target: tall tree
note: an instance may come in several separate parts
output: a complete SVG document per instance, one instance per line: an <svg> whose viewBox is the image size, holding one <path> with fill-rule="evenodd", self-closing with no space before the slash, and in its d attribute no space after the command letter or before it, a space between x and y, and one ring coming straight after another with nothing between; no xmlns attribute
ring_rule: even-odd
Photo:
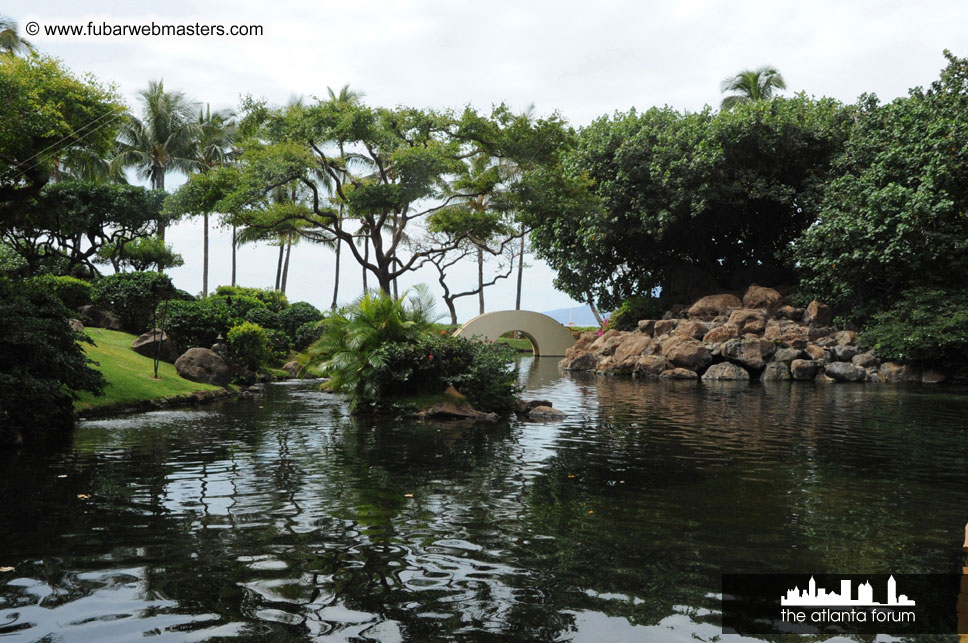
<svg viewBox="0 0 968 643"><path fill-rule="evenodd" d="M198 139L196 143L199 171L207 172L216 167L224 165L229 161L235 136L236 127L233 121L234 113L229 110L223 110L212 113L208 104L198 113ZM209 256L209 212L203 212L203 296L208 296ZM235 260L235 235L233 230L233 273Z"/></svg>
<svg viewBox="0 0 968 643"><path fill-rule="evenodd" d="M32 44L28 41L20 36L18 32L18 23L14 20L5 16L0 16L0 54L4 54L14 56L18 54L25 53L34 52L35 50Z"/></svg>
<svg viewBox="0 0 968 643"><path fill-rule="evenodd" d="M722 100L721 109L729 109L740 103L772 99L775 90L781 90L786 88L786 83L782 76L774 67L764 66L753 70L745 70L723 80L721 84L721 93L734 92Z"/></svg>
<svg viewBox="0 0 968 643"><path fill-rule="evenodd" d="M198 107L181 92L167 92L162 81L151 81L146 89L139 91L139 100L143 106L140 118L129 114L121 129L118 142L119 151L113 162L120 167L135 167L142 178L150 180L153 189L164 190L166 173L176 171L187 174L199 167L197 144L201 128L198 119ZM158 235L163 240L165 235L165 223L159 220Z"/></svg>

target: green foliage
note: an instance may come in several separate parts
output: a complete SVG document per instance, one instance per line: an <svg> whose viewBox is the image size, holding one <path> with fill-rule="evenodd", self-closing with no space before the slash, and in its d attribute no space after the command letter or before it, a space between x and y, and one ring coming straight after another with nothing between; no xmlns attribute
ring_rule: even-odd
<svg viewBox="0 0 968 643"><path fill-rule="evenodd" d="M240 321L246 319L249 312L255 309L268 309L264 301L255 297L244 294L224 295L217 295L210 296L209 299L225 307L232 318Z"/></svg>
<svg viewBox="0 0 968 643"><path fill-rule="evenodd" d="M452 385L465 395L473 407L482 411L494 412L505 415L513 411L518 391L515 374L511 367L516 356L514 350L502 344L486 343L446 334L423 336L415 341L388 343L379 349L379 365L375 367L372 377L375 393L368 402L376 407L392 398L439 394Z"/></svg>
<svg viewBox="0 0 968 643"><path fill-rule="evenodd" d="M26 262L10 245L0 242L0 277L6 277L13 278L26 272L27 266Z"/></svg>
<svg viewBox="0 0 968 643"><path fill-rule="evenodd" d="M879 105L875 96L862 97L848 141L835 164L835 177L827 188L818 224L806 231L795 252L803 271L802 289L809 294L836 306L846 316L861 321L873 312L891 307L901 291L921 286L955 289L962 287L968 266L968 128L964 117L968 110L968 60L946 54L949 64L926 92L918 88L889 104Z"/></svg>
<svg viewBox="0 0 968 643"><path fill-rule="evenodd" d="M304 351L312 344L321 338L325 327L325 321L311 321L303 324L298 327L293 337L293 342L294 348L298 351Z"/></svg>
<svg viewBox="0 0 968 643"><path fill-rule="evenodd" d="M277 364L283 362L288 356L293 346L293 342L283 331L276 329L264 329L266 334L268 355L268 362Z"/></svg>
<svg viewBox="0 0 968 643"><path fill-rule="evenodd" d="M580 132L578 143L565 159L564 168L573 181L588 180L597 202L578 207L581 199L556 198L575 207L530 217L533 246L558 272L555 284L578 300L595 299L602 308L615 308L628 297L662 287L663 297L671 300L705 294L717 288L745 287L752 281L769 285L790 278L795 264L787 255L790 244L816 219L832 156L840 150L849 111L831 99L814 100L800 94L792 98L739 104L729 111L684 113L663 107L598 119ZM547 176L537 193L558 193L555 176Z"/></svg>
<svg viewBox="0 0 968 643"><path fill-rule="evenodd" d="M271 289L264 289L236 286L219 286L216 290L215 296L230 297L244 296L259 300L270 310L277 313L287 308L289 304L285 294L279 291Z"/></svg>
<svg viewBox="0 0 968 643"><path fill-rule="evenodd" d="M162 271L170 268L185 265L182 255L174 252L171 245L156 236L147 236L119 242L112 242L102 245L97 252L98 263L112 263L116 268L129 267L137 271L143 271L153 268Z"/></svg>
<svg viewBox="0 0 968 643"><path fill-rule="evenodd" d="M245 368L256 371L264 367L270 355L269 348L269 339L265 330L256 324L244 322L231 328L226 336L230 357Z"/></svg>
<svg viewBox="0 0 968 643"><path fill-rule="evenodd" d="M278 327L286 333L291 339L295 340L297 335L298 329L307 323L320 321L324 317L323 313L314 306L306 302L296 302L278 314Z"/></svg>
<svg viewBox="0 0 968 643"><path fill-rule="evenodd" d="M245 320L256 324L266 329L280 329L279 320L280 314L275 313L267 308L263 307L252 307L246 313L244 317Z"/></svg>
<svg viewBox="0 0 968 643"><path fill-rule="evenodd" d="M193 347L210 348L220 334L224 337L232 325L232 315L222 301L217 299L202 299L200 300L173 300L168 303L166 323L166 332L181 352ZM159 307L157 318L161 318L162 311Z"/></svg>
<svg viewBox="0 0 968 643"><path fill-rule="evenodd" d="M904 292L892 307L874 315L861 334L860 339L863 347L874 351L882 359L908 363L925 364L951 371L964 371L968 358L968 289L948 290L925 288L916 288Z"/></svg>
<svg viewBox="0 0 968 643"><path fill-rule="evenodd" d="M114 274L102 278L95 282L92 292L92 300L95 306L116 313L121 319L122 329L128 332L139 334L149 329L153 313L160 302L171 297L176 291L167 275L155 272L132 272Z"/></svg>
<svg viewBox="0 0 968 643"><path fill-rule="evenodd" d="M31 280L40 287L58 297L68 310L75 311L82 306L91 303L92 293L92 287L90 283L84 280L68 276L42 275Z"/></svg>
<svg viewBox="0 0 968 643"><path fill-rule="evenodd" d="M649 296L634 296L623 301L621 305L611 316L608 324L608 328L626 331L637 330L637 321L647 319L660 319L665 309L658 298Z"/></svg>
<svg viewBox="0 0 968 643"><path fill-rule="evenodd" d="M72 331L67 322L69 313L58 298L38 284L0 279L0 432L19 431L28 439L41 436L45 431L69 428L73 422L72 404L78 391L102 392L104 383L100 373L91 369L78 341L88 341L85 335ZM0 443L6 436L0 435Z"/></svg>

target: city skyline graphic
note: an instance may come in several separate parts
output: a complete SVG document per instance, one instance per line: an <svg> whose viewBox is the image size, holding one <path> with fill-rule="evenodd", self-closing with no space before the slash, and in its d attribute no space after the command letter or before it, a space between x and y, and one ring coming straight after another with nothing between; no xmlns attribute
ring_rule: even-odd
<svg viewBox="0 0 968 643"><path fill-rule="evenodd" d="M873 588L869 581L861 584L857 588L857 597L853 599L852 584L851 580L841 580L840 592L828 592L822 587L818 588L814 577L812 575L806 589L800 590L798 586L788 590L780 599L781 606L878 606L883 607L912 606L916 604L914 600L909 598L904 594L898 595L894 578L892 574L887 582L887 603L882 603L873 600Z"/></svg>

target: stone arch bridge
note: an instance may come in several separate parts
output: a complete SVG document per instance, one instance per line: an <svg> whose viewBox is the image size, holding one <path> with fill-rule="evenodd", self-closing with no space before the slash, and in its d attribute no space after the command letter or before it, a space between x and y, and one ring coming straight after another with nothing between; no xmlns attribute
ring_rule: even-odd
<svg viewBox="0 0 968 643"><path fill-rule="evenodd" d="M460 327L454 334L470 338L477 337L486 340L496 340L502 335L511 331L519 331L531 341L535 356L564 356L567 349L573 345L575 341L570 331L554 319L544 314L528 311L509 310L482 314L472 319Z"/></svg>

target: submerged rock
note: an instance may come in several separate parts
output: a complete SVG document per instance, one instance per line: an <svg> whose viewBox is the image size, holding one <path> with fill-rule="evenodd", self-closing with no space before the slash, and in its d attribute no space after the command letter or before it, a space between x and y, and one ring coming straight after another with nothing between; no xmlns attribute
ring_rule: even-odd
<svg viewBox="0 0 968 643"><path fill-rule="evenodd" d="M728 362L723 362L709 367L701 378L705 381L740 380L750 380L750 375L746 370L735 364Z"/></svg>

